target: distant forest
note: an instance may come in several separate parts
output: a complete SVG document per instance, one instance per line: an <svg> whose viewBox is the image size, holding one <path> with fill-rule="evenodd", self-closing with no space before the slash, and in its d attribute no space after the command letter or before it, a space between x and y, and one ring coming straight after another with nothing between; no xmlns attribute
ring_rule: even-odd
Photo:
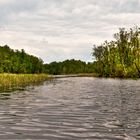
<svg viewBox="0 0 140 140"><path fill-rule="evenodd" d="M62 62L53 62L49 64L44 64L42 60L42 59L39 58L35 56L27 54L23 49L21 51L12 49L7 45L3 46L0 46L0 73L39 73L58 74L68 74L87 73L92 73L94 69L93 67L93 63L90 63L86 64L85 62L78 60L73 60L75 59L70 60L66 60Z"/></svg>
<svg viewBox="0 0 140 140"><path fill-rule="evenodd" d="M46 73L57 75L64 74L77 74L82 73L80 74L85 73L94 73L94 63L87 63L80 60L76 60L72 59L70 60L66 60L62 62L53 62L49 64L45 64L44 67Z"/></svg>

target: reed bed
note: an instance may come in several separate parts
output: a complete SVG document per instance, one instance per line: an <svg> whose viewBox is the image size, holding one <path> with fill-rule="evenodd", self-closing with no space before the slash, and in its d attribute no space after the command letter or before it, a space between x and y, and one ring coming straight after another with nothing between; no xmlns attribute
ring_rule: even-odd
<svg viewBox="0 0 140 140"><path fill-rule="evenodd" d="M3 73L5 74L0 74L0 91L5 91L23 88L27 86L28 86L40 83L46 80L51 79L49 78L51 77L46 74L9 74Z"/></svg>

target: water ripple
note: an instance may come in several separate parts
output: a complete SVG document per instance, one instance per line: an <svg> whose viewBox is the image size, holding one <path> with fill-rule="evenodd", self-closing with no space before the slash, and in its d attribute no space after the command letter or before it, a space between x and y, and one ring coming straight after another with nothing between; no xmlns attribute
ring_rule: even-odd
<svg viewBox="0 0 140 140"><path fill-rule="evenodd" d="M82 77L76 77L68 78L62 78L50 81L43 84L30 90L20 91L11 94L3 93L0 96L0 139L13 139L17 140L21 139L28 140L40 139L53 140L140 140L140 93L140 80L135 81L133 80L106 79L102 78Z"/></svg>

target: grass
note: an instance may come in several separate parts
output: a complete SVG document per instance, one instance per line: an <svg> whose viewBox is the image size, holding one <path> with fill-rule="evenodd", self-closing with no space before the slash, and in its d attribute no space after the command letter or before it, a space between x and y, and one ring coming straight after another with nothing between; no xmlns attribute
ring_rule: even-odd
<svg viewBox="0 0 140 140"><path fill-rule="evenodd" d="M8 91L16 89L18 89L31 85L37 84L49 79L50 79L50 76L46 74L11 74L3 73L5 74L0 74L0 90L3 91Z"/></svg>

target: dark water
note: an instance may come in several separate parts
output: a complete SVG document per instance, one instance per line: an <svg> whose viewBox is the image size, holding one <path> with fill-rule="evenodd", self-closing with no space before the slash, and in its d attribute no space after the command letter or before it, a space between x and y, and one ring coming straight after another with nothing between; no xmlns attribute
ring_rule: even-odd
<svg viewBox="0 0 140 140"><path fill-rule="evenodd" d="M11 95L4 93L0 95L0 139L13 139L17 140L21 139L32 140L36 139L53 140L140 140L140 80L135 81L131 80L104 79L80 77L74 77L72 78L66 78L58 79L48 82L44 83L44 85L39 86L29 90L16 92L11 94Z"/></svg>

